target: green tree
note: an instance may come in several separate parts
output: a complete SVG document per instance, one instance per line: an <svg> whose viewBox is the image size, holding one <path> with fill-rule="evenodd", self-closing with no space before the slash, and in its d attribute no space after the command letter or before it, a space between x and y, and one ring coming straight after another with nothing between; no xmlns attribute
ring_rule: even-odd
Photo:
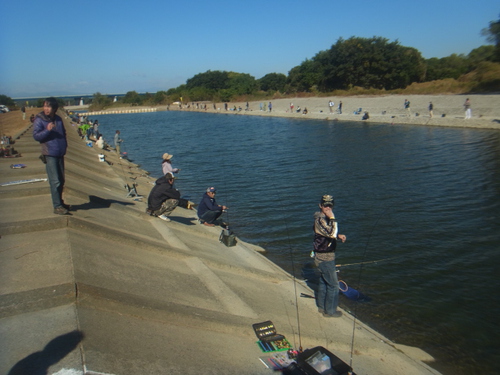
<svg viewBox="0 0 500 375"><path fill-rule="evenodd" d="M190 101L198 101L211 100L214 96L214 91L210 90L205 87L194 87L188 91L188 95L190 99Z"/></svg>
<svg viewBox="0 0 500 375"><path fill-rule="evenodd" d="M323 76L324 68L319 61L317 61L306 59L303 63L291 69L288 74L288 83L291 92L309 92L320 83Z"/></svg>
<svg viewBox="0 0 500 375"><path fill-rule="evenodd" d="M237 94L231 89L223 89L218 92L218 96L219 100L218 101L224 102L228 102L232 100L232 98Z"/></svg>
<svg viewBox="0 0 500 375"><path fill-rule="evenodd" d="M158 105L159 104L168 104L169 100L167 92L163 91L160 91L156 92L153 98L153 103Z"/></svg>
<svg viewBox="0 0 500 375"><path fill-rule="evenodd" d="M481 62L488 61L492 62L495 61L495 47L491 45L483 45L473 50L468 54L467 59L469 67L469 71L475 69Z"/></svg>
<svg viewBox="0 0 500 375"><path fill-rule="evenodd" d="M279 73L269 73L264 76L257 81L261 90L266 91L277 91L284 92L285 87L287 79L286 75Z"/></svg>
<svg viewBox="0 0 500 375"><path fill-rule="evenodd" d="M99 92L97 92L93 94L92 102L89 108L92 111L97 111L102 110L108 107L112 104L112 100L107 95L103 95Z"/></svg>
<svg viewBox="0 0 500 375"><path fill-rule="evenodd" d="M237 95L246 95L254 93L258 88L258 84L255 78L249 74L243 73L239 73L231 72L227 74L229 78L228 87L230 89Z"/></svg>
<svg viewBox="0 0 500 375"><path fill-rule="evenodd" d="M401 46L398 41L390 42L386 38L378 37L366 38L352 37L347 40L340 39L327 52L320 52L312 60L319 63L323 70L321 82L317 82L321 91L328 91L336 89L346 89L356 86L367 88L387 89L387 90L403 88L414 82L420 82L425 74L425 61L417 49Z"/></svg>
<svg viewBox="0 0 500 375"><path fill-rule="evenodd" d="M489 25L490 26L482 30L482 35L486 37L488 42L489 42L495 45L495 55L494 59L496 62L500 62L500 19L496 21L490 21Z"/></svg>
<svg viewBox="0 0 500 375"><path fill-rule="evenodd" d="M130 91L126 93L122 100L122 102L126 104L137 105L141 105L143 101L142 97L135 91Z"/></svg>
<svg viewBox="0 0 500 375"><path fill-rule="evenodd" d="M388 90L405 87L414 82L420 82L425 74L425 61L417 49L401 46L398 41L390 42L384 38L378 37L368 38L352 37L347 40L340 38L329 50L321 51L311 59L307 59L300 65L290 71L288 77L288 83L294 91L314 91L317 87L322 93L338 89L349 89L355 86Z"/></svg>
<svg viewBox="0 0 500 375"><path fill-rule="evenodd" d="M438 59L439 58L432 58L427 60L427 70L426 74L425 81L439 80L441 79L452 78L456 79L469 71L469 62L465 56L463 55L452 54L452 55Z"/></svg>
<svg viewBox="0 0 500 375"><path fill-rule="evenodd" d="M234 96L241 95L246 95L251 94L258 89L258 84L254 77L248 74L222 71L209 71L198 74L186 81L185 89L188 91L183 94L189 97L189 101L195 101L210 100L214 101L225 100L230 101ZM168 90L169 95L174 94L181 96L179 92L183 90Z"/></svg>
<svg viewBox="0 0 500 375"><path fill-rule="evenodd" d="M191 78L186 81L186 87L188 90L197 87L204 87L207 89L215 91L228 88L229 82L229 76L228 72L224 71L212 71L208 70L208 71L204 73L200 73Z"/></svg>
<svg viewBox="0 0 500 375"><path fill-rule="evenodd" d="M14 101L11 97L4 95L0 95L0 104L4 105L8 107L15 107L15 105L16 105Z"/></svg>

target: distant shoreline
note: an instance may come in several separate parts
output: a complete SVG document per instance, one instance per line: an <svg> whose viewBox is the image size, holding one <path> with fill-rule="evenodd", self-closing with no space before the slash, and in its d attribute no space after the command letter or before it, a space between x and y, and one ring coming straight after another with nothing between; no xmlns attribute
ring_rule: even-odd
<svg viewBox="0 0 500 375"><path fill-rule="evenodd" d="M182 110L175 104L169 105L169 110L181 111L260 116L280 117L334 121L360 121L370 123L382 123L394 125L419 125L470 128L500 129L500 94L477 95L394 95L378 96L328 97L288 98L271 100L272 106L272 112L268 110L269 100L259 102L255 101L248 102L250 110L246 111L246 102L228 102L228 110L224 110L224 103L216 103L215 111L211 102L194 102L184 103ZM163 105L155 107L143 106L108 108L106 112L154 108L158 111L166 111L168 106ZM471 99L472 119L465 120L465 111L463 105L467 97ZM343 102L342 114L330 113L328 103L329 99L334 102L333 110L337 110L339 102ZM404 108L405 98L410 101L410 117ZM433 118L430 118L428 108L430 101L434 105ZM368 112L370 117L367 121L362 119L363 112ZM82 107L65 107L70 110L77 110ZM294 104L294 112L290 112L290 103ZM306 115L302 113L305 108L309 111ZM298 107L302 110L300 114L296 112ZM353 113L361 108L360 114ZM206 103L207 109L202 108ZM261 104L264 110L260 110Z"/></svg>

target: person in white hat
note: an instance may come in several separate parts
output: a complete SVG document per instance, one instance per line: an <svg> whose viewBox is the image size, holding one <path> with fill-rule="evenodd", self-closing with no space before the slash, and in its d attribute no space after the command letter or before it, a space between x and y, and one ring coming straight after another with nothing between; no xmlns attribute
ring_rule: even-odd
<svg viewBox="0 0 500 375"><path fill-rule="evenodd" d="M163 156L162 167L163 175L165 175L168 173L177 173L181 170L177 168L173 168L172 164L171 163L171 159L174 156L168 153L164 153Z"/></svg>

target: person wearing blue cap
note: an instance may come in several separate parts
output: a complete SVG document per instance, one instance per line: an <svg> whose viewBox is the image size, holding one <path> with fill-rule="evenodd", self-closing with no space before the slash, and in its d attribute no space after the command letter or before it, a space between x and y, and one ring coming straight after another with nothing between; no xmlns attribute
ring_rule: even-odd
<svg viewBox="0 0 500 375"><path fill-rule="evenodd" d="M204 194L200 203L197 211L200 222L206 226L213 227L223 212L228 209L227 207L222 205L218 205L215 200L216 190L214 187L209 187Z"/></svg>

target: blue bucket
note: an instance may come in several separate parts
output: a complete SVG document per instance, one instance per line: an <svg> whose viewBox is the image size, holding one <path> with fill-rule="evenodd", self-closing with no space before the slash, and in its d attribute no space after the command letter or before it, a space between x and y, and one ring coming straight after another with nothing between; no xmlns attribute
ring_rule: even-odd
<svg viewBox="0 0 500 375"><path fill-rule="evenodd" d="M350 287L343 281L339 279L339 288L342 293L343 294L348 298L354 300L358 300L366 298L359 292L357 290Z"/></svg>

